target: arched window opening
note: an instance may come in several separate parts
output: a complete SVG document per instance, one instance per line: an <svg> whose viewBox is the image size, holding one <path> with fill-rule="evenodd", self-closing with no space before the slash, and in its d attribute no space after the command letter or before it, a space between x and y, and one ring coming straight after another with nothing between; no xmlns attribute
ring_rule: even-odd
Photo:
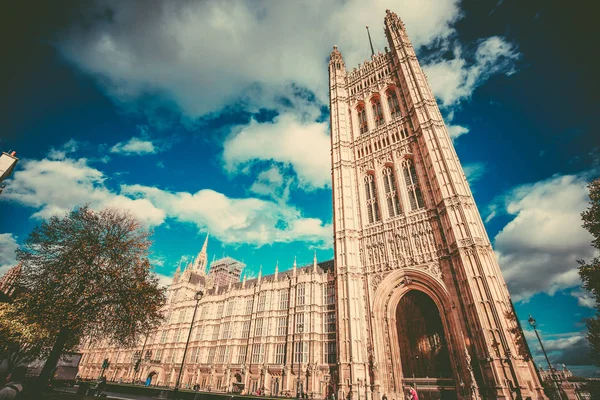
<svg viewBox="0 0 600 400"><path fill-rule="evenodd" d="M368 222L372 223L380 220L379 212L378 208L375 181L374 174L367 174L364 179L365 186L366 200Z"/></svg>
<svg viewBox="0 0 600 400"><path fill-rule="evenodd" d="M375 97L372 101L372 106L375 123L377 127L383 124L384 122L383 112L381 104L379 97Z"/></svg>
<svg viewBox="0 0 600 400"><path fill-rule="evenodd" d="M412 211L419 209L424 207L424 203L422 193L419 185L415 167L413 160L409 159L405 159L403 163L403 167L405 182Z"/></svg>
<svg viewBox="0 0 600 400"><path fill-rule="evenodd" d="M361 134L368 132L368 127L366 114L366 110L363 104L357 108L357 109L359 124L359 129Z"/></svg>
<svg viewBox="0 0 600 400"><path fill-rule="evenodd" d="M393 119L401 116L400 106L399 103L397 95L394 89L389 89L387 92L387 97L388 105L390 110L391 116Z"/></svg>
<svg viewBox="0 0 600 400"><path fill-rule="evenodd" d="M401 206L399 200L398 194L395 181L394 170L392 166L387 166L383 171L383 175L384 185L389 216L391 218L397 216L401 214Z"/></svg>

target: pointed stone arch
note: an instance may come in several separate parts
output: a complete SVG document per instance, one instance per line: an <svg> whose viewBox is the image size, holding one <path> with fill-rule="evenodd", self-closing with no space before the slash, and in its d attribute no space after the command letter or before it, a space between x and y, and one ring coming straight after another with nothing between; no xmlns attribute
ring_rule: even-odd
<svg viewBox="0 0 600 400"><path fill-rule="evenodd" d="M380 386L380 393L393 393L402 399L403 393L403 385L412 383L408 378L403 376L402 359L399 342L396 315L401 299L409 293L413 291L419 292L431 299L438 311L446 342L450 365L453 371L453 383L457 390L462 382L468 385L461 377L469 376L468 366L465 357L465 341L451 296L441 279L417 267L412 267L392 272L385 277L377 287L373 297L373 325L383 327L373 331L374 347L374 363L377 374L375 384Z"/></svg>

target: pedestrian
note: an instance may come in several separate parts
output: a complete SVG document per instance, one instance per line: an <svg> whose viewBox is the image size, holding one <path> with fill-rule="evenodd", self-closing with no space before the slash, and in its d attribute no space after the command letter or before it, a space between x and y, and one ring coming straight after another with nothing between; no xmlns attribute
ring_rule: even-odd
<svg viewBox="0 0 600 400"><path fill-rule="evenodd" d="M0 391L0 400L12 400L18 398L18 396L23 390L23 382L25 379L27 368L23 366L17 366L9 374L6 379L6 383Z"/></svg>
<svg viewBox="0 0 600 400"><path fill-rule="evenodd" d="M387 396L385 395L387 394L383 394L382 399L383 400L388 400Z"/></svg>
<svg viewBox="0 0 600 400"><path fill-rule="evenodd" d="M104 393L106 389L107 384L106 379L105 377L101 377L99 382L96 388L97 392L97 394L96 392L97 397L105 397L107 396L102 396Z"/></svg>
<svg viewBox="0 0 600 400"><path fill-rule="evenodd" d="M413 400L418 400L418 395L414 387L413 387L409 385L408 387L409 391L410 399Z"/></svg>

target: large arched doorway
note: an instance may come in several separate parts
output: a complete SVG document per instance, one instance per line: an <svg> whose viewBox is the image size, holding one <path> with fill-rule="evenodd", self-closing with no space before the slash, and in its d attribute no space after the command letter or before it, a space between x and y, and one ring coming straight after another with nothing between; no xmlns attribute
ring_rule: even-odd
<svg viewBox="0 0 600 400"><path fill-rule="evenodd" d="M145 386L149 386L153 384L156 384L156 380L158 375L158 373L154 371L153 371L149 373L146 379ZM154 383L153 381L154 379Z"/></svg>
<svg viewBox="0 0 600 400"><path fill-rule="evenodd" d="M418 378L452 378L453 374L448 351L448 345L445 337L443 325L438 308L432 299L426 294L417 290L410 290L401 299L396 310L396 320L402 368L402 373L405 379Z"/></svg>

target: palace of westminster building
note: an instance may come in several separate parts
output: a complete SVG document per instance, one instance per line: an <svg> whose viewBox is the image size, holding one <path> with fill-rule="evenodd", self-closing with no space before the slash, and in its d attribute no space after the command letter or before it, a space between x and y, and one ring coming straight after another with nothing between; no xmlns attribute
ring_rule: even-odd
<svg viewBox="0 0 600 400"><path fill-rule="evenodd" d="M97 378L101 373L103 359L111 360L105 375L111 380L137 381L173 387L181 371L181 387L215 391L260 393L270 396L295 396L300 391L314 398L338 398L403 400L406 386L411 384L424 398L545 399L534 363L519 351L519 333L510 296L462 168L436 102L401 20L387 9L383 27L390 47L351 71L346 68L341 52L334 46L329 65L334 247L334 260L298 267L295 263L284 271L240 282L241 264L230 258L212 262L207 274L207 242L194 262L177 271L167 292L166 321L132 349L105 347L97 343L83 346L79 374L83 378ZM200 289L204 294L199 301L193 297ZM181 360L189 337L186 359Z"/></svg>

